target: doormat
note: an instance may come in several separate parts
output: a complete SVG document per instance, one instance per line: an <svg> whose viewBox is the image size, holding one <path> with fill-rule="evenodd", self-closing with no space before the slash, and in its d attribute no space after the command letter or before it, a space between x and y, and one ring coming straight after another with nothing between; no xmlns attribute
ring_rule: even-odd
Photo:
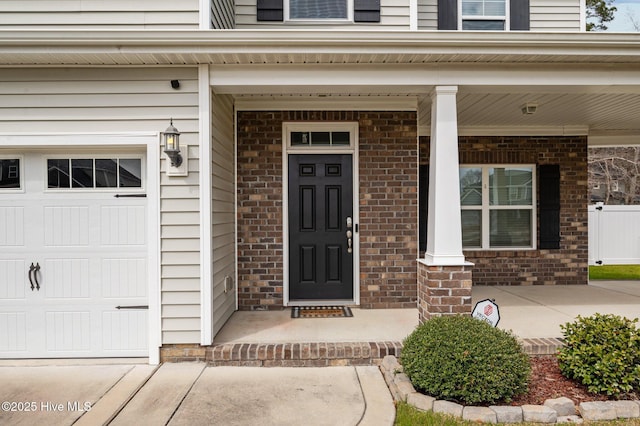
<svg viewBox="0 0 640 426"><path fill-rule="evenodd" d="M291 311L291 318L325 318L348 317L353 317L353 315L350 308L345 306L318 306L314 307L293 307Z"/></svg>

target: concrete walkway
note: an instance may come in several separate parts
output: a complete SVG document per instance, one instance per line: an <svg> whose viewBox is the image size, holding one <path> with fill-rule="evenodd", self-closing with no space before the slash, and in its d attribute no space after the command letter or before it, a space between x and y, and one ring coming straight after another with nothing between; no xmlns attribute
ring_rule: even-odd
<svg viewBox="0 0 640 426"><path fill-rule="evenodd" d="M485 299L494 299L499 308L501 319L497 327L511 331L521 339L535 338L555 338L562 337L561 325L575 320L578 315L585 317L596 313L621 315L630 318L638 318L640 314L640 281L593 281L587 286L513 286L473 287L473 303Z"/></svg>
<svg viewBox="0 0 640 426"><path fill-rule="evenodd" d="M259 424L267 426L300 424L309 425L392 425L396 416L392 398L378 368L374 366L315 368L208 367L203 363L164 364L158 367L139 364L72 365L72 360L65 365L0 366L0 399L3 404L0 413L0 425L134 425L248 425Z"/></svg>
<svg viewBox="0 0 640 426"><path fill-rule="evenodd" d="M100 425L104 424L123 425L137 424L154 425L254 425L304 424L309 425L393 425L395 411L391 396L377 367L369 366L302 368L211 367L203 363L164 364L158 367L146 365L144 360L32 360L22 361L0 360L0 425ZM579 314L585 316L596 312L609 313L635 318L640 315L640 281L623 282L596 282L588 286L556 287L475 287L473 293L474 302L487 298L496 299L502 317L499 327L513 330L521 338L548 338L561 336L560 325L575 318ZM310 336L317 341L336 341L390 339L401 341L417 324L417 310L354 311L354 318L292 320L281 313L261 312L262 316L235 315L218 338L227 342L284 339L303 339Z"/></svg>

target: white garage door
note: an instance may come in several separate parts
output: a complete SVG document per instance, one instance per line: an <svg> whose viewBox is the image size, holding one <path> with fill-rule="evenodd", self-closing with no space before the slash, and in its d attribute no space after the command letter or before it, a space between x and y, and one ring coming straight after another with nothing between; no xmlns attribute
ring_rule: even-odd
<svg viewBox="0 0 640 426"><path fill-rule="evenodd" d="M144 195L144 156L134 154L64 155L36 152L13 155L4 153L0 157L0 358L101 357L148 356L148 347L146 199Z"/></svg>

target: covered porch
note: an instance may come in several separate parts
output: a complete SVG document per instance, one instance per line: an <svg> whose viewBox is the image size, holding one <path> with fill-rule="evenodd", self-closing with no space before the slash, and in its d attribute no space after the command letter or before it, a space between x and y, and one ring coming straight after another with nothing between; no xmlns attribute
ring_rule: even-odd
<svg viewBox="0 0 640 426"><path fill-rule="evenodd" d="M587 145L628 143L637 140L640 131L638 98L640 89L632 74L636 59L627 48L613 52L604 48L585 51L577 45L561 49L545 42L534 46L520 38L522 50L491 43L481 49L471 42L455 60L434 51L427 55L375 51L336 56L337 40L314 50L314 55L295 50L274 56L262 51L259 65L251 55L238 54L232 61L201 66L208 73L215 115L217 96L232 99L237 127L235 145L238 155L238 307L240 311L274 310L275 326L264 326L255 336L262 336L265 331L299 333L295 325L290 325L281 309L300 303L290 295L289 266L286 158L291 144L284 128L288 124L356 122L364 145L354 149L362 161L354 166L359 172L354 220L361 219L360 230L353 243L355 261L353 298L337 303L380 311L381 323L393 318L394 309L419 306L417 316L422 320L434 315L470 312L477 285L546 286L583 284L587 284ZM461 232L460 167L516 166L528 164L533 176L530 226L525 244L494 246L489 237L470 248ZM415 192L377 182L387 192L371 187L375 179L393 183L394 175L403 175L415 186ZM378 160L369 163L369 150L381 150L378 158L393 159L394 149L407 154L395 162L409 165L403 169ZM229 322L253 324L252 313L236 312ZM409 217L409 223L380 221L382 211L395 217ZM395 341L389 337L371 335L363 341ZM230 345L224 329L213 340ZM439 281L435 289L428 289L431 280ZM491 229L487 219L481 232ZM602 84L602 74L607 74L608 84ZM417 50L434 48L422 43ZM306 334L323 338L307 329ZM377 121L384 117L396 122ZM610 60L620 61L613 68Z"/></svg>
<svg viewBox="0 0 640 426"><path fill-rule="evenodd" d="M361 365L375 364L387 354L396 355L400 353L403 339L418 325L418 309L381 309L377 310L353 309L353 318L314 318L292 319L288 307L278 311L265 311L261 312L241 311L235 312L206 351L206 359L215 365L272 366L306 366ZM512 331L521 341L526 351L531 354L553 354L561 345L561 325L574 320L577 315L588 316L596 313L620 315L629 318L637 318L640 304L640 281L595 281L586 286L486 286L473 288L473 304L483 299L493 299L498 304L501 316L498 328Z"/></svg>

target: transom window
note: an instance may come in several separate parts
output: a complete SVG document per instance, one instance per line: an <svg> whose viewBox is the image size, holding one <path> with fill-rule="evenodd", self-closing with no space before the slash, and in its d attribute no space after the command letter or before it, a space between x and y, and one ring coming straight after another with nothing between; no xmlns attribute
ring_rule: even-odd
<svg viewBox="0 0 640 426"><path fill-rule="evenodd" d="M142 188L142 162L140 158L48 158L47 163L47 185L49 189L95 189L118 188Z"/></svg>
<svg viewBox="0 0 640 426"><path fill-rule="evenodd" d="M477 30L504 31L506 28L507 4L506 0L461 0L461 11L460 15L462 20L462 30Z"/></svg>
<svg viewBox="0 0 640 426"><path fill-rule="evenodd" d="M21 189L20 162L20 158L6 158L4 159L0 159L0 190L11 189Z"/></svg>
<svg viewBox="0 0 640 426"><path fill-rule="evenodd" d="M349 0L288 0L288 18L292 20L345 20L349 19Z"/></svg>
<svg viewBox="0 0 640 426"><path fill-rule="evenodd" d="M535 240L535 165L515 165L511 166L495 165L485 166L460 166L460 186L463 248L468 249L534 248Z"/></svg>
<svg viewBox="0 0 640 426"><path fill-rule="evenodd" d="M358 123L354 122L319 122L289 122L283 123L283 138L287 151L306 152L351 152L357 147Z"/></svg>
<svg viewBox="0 0 640 426"><path fill-rule="evenodd" d="M350 132L346 131L295 131L291 133L291 146L313 146L350 145Z"/></svg>

